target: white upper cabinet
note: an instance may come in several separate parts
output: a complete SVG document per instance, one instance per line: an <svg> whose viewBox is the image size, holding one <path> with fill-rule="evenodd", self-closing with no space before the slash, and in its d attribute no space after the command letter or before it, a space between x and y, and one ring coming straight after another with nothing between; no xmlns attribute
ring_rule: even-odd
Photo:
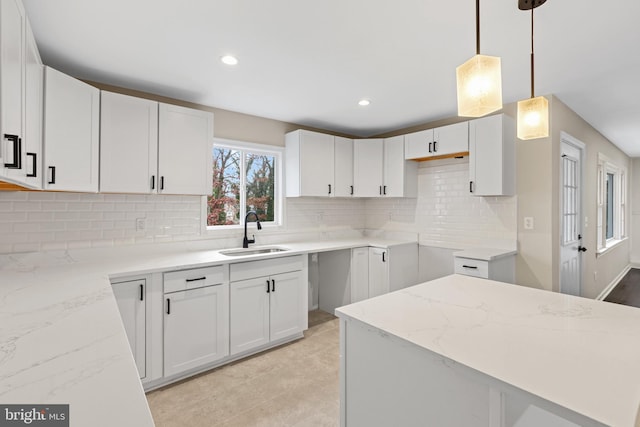
<svg viewBox="0 0 640 427"><path fill-rule="evenodd" d="M212 158L214 126L212 113L178 106L159 103L158 162L159 179L157 184L159 193L170 194L201 195L211 194L212 189Z"/></svg>
<svg viewBox="0 0 640 427"><path fill-rule="evenodd" d="M125 95L102 91L101 96L100 157L100 192L149 193L155 192L158 185L157 167L158 141L158 102Z"/></svg>
<svg viewBox="0 0 640 427"><path fill-rule="evenodd" d="M40 189L42 185L41 167L42 127L42 96L43 74L42 64L23 6L19 0L1 0L0 5L0 160L0 179L29 188Z"/></svg>
<svg viewBox="0 0 640 427"><path fill-rule="evenodd" d="M417 197L417 162L405 161L404 150L405 146L404 141L404 135L384 139L384 160L383 183L383 196L394 197Z"/></svg>
<svg viewBox="0 0 640 427"><path fill-rule="evenodd" d="M305 130L297 130L286 134L285 138L286 152L286 197L312 196L334 196L334 136Z"/></svg>
<svg viewBox="0 0 640 427"><path fill-rule="evenodd" d="M381 196L383 192L383 173L384 139L356 139L354 142L354 195L360 197L374 197Z"/></svg>
<svg viewBox="0 0 640 427"><path fill-rule="evenodd" d="M351 139L340 137L335 137L334 142L334 188L333 195L337 197L348 197L354 195L354 187L353 183L354 175L353 170L354 166L353 149L353 140Z"/></svg>
<svg viewBox="0 0 640 427"><path fill-rule="evenodd" d="M470 177L469 190L473 195L482 196L510 196L515 194L515 140L516 136L514 119L504 114L498 114L469 121L469 139L470 143L469 154L469 171Z"/></svg>
<svg viewBox="0 0 640 427"><path fill-rule="evenodd" d="M44 131L45 173L44 189L53 190L98 192L99 142L99 106L100 90L51 68L45 67L45 127Z"/></svg>
<svg viewBox="0 0 640 427"><path fill-rule="evenodd" d="M427 159L433 157L442 157L449 156L460 153L465 153L469 151L468 123L467 121L445 126L413 133L405 135L405 159Z"/></svg>

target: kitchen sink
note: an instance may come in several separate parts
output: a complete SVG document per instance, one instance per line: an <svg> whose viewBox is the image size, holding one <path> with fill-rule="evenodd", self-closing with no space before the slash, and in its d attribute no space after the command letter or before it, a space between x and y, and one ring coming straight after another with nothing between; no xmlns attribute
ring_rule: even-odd
<svg viewBox="0 0 640 427"><path fill-rule="evenodd" d="M240 248L220 251L219 253L226 256L243 256L252 255L273 253L282 252L289 250L288 248L276 246L271 246L267 247Z"/></svg>

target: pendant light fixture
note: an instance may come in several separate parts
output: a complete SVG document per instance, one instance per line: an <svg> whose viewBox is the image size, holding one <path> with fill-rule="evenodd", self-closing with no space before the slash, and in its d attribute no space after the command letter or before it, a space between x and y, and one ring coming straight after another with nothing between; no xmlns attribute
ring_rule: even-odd
<svg viewBox="0 0 640 427"><path fill-rule="evenodd" d="M499 57L480 55L480 0L476 0L476 55L456 68L458 112L458 116L471 117L480 117L502 108L501 69L501 61Z"/></svg>
<svg viewBox="0 0 640 427"><path fill-rule="evenodd" d="M531 49L530 62L531 84L531 98L517 102L517 137L522 140L526 140L549 137L549 115L548 102L546 98L542 96L535 97L534 84L534 9L539 6L545 3L546 0L519 0L518 8L522 10L531 10Z"/></svg>

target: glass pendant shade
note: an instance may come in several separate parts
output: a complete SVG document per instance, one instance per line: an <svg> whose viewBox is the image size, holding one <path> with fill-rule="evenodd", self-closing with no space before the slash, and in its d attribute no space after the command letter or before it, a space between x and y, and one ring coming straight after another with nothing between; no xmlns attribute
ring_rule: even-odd
<svg viewBox="0 0 640 427"><path fill-rule="evenodd" d="M499 57L490 56L478 54L456 68L457 87L458 115L466 117L480 117L498 110L502 108L501 71L501 61Z"/></svg>
<svg viewBox="0 0 640 427"><path fill-rule="evenodd" d="M549 135L549 112L547 99L543 96L539 96L517 102L517 137L522 140L525 140L548 137Z"/></svg>

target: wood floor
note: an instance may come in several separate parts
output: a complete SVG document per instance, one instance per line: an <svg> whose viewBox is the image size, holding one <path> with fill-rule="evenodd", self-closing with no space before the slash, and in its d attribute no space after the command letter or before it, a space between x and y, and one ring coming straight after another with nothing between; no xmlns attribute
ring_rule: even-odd
<svg viewBox="0 0 640 427"><path fill-rule="evenodd" d="M640 269L631 269L605 299L605 301L637 307L640 307Z"/></svg>
<svg viewBox="0 0 640 427"><path fill-rule="evenodd" d="M334 427L339 425L339 323L336 317L321 311L309 312L309 328L305 333L305 338L246 359L218 368L185 381L148 393L147 398L155 423L157 427L210 427L215 426L260 427Z"/></svg>

